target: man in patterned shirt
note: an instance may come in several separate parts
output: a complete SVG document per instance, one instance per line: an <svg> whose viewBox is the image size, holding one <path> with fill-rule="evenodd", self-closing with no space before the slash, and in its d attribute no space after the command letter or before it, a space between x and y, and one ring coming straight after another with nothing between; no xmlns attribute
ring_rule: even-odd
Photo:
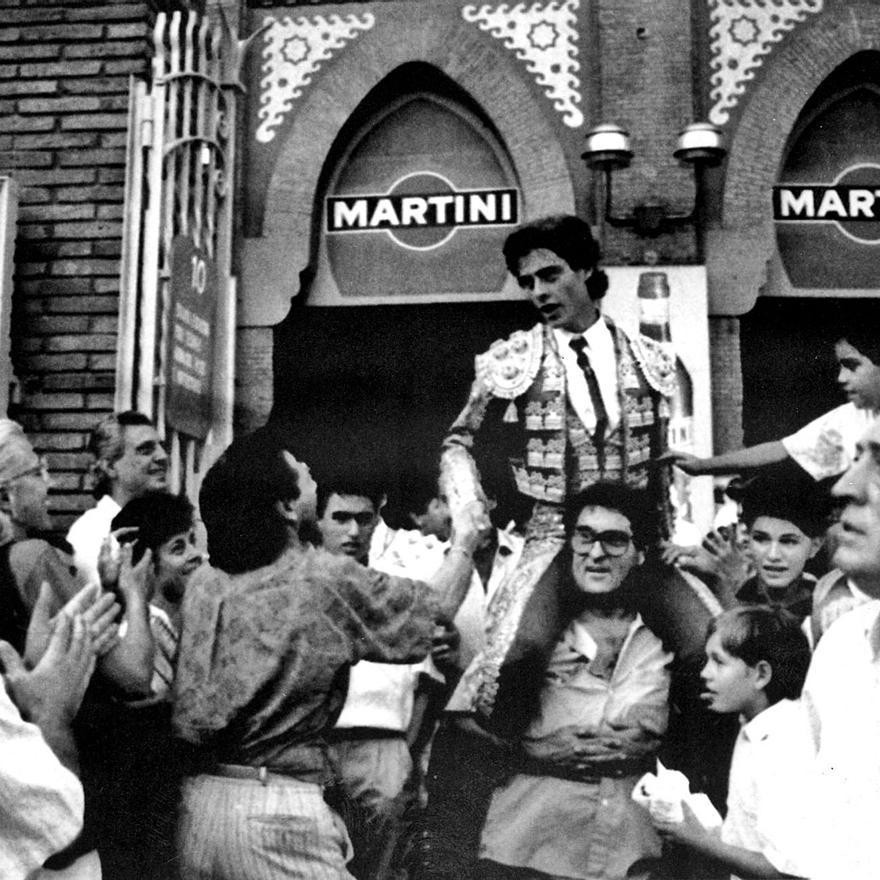
<svg viewBox="0 0 880 880"><path fill-rule="evenodd" d="M195 574L184 597L182 635L174 693L174 724L178 734L197 748L204 771L191 777L184 786L179 834L182 875L217 880L271 880L284 877L349 879L350 843L340 816L327 805L333 785L324 739L344 702L349 667L362 659L390 662L417 661L429 653L436 622L451 620L471 581L472 555L484 524L476 505L460 513L449 552L430 586L373 571L344 556L334 556L301 540L299 531L315 517L316 487L307 468L267 434L238 439L204 477L199 506L207 531L211 564Z"/></svg>

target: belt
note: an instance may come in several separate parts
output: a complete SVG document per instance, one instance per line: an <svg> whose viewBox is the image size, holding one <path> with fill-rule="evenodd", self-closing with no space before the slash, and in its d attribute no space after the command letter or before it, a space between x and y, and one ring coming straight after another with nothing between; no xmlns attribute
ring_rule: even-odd
<svg viewBox="0 0 880 880"><path fill-rule="evenodd" d="M326 742L331 743L342 741L392 739L406 739L406 733L402 731L383 728L357 727L350 728L335 728L325 733L324 738Z"/></svg>
<svg viewBox="0 0 880 880"><path fill-rule="evenodd" d="M517 768L517 772L529 775L554 777L571 781L596 784L603 778L619 779L641 775L650 769L653 761L645 758L629 758L611 762L603 762L585 765L582 769L570 769L545 761L525 759Z"/></svg>
<svg viewBox="0 0 880 880"><path fill-rule="evenodd" d="M258 781L265 786L271 781L298 781L320 785L322 784L321 774L317 771L297 773L280 768L219 763L209 766L199 771L205 774L228 778Z"/></svg>

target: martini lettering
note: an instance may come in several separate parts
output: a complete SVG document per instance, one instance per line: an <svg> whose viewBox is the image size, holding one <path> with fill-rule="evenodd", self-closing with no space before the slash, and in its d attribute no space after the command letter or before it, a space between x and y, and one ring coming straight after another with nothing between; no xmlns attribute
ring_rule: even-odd
<svg viewBox="0 0 880 880"><path fill-rule="evenodd" d="M327 232L370 231L406 228L434 228L458 226L486 226L516 224L518 219L517 191L513 189L479 190L451 193L429 194L397 194L342 197L328 197L327 202Z"/></svg>
<svg viewBox="0 0 880 880"><path fill-rule="evenodd" d="M776 186L773 190L773 201L774 219L784 221L811 221L880 220L880 189L853 185L815 186Z"/></svg>

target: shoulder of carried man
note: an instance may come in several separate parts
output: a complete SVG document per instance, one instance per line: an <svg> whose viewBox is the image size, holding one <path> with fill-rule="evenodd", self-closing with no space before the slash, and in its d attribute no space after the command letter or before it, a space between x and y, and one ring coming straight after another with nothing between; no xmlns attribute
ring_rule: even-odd
<svg viewBox="0 0 880 880"><path fill-rule="evenodd" d="M642 371L649 385L656 391L666 397L672 397L675 393L677 387L676 358L675 352L667 346L643 334L632 335L621 330L632 348L635 359Z"/></svg>
<svg viewBox="0 0 880 880"><path fill-rule="evenodd" d="M511 399L525 392L535 378L540 368L544 344L544 327L540 323L527 330L515 330L506 339L495 340L487 351L477 356L475 361L477 375L495 396Z"/></svg>

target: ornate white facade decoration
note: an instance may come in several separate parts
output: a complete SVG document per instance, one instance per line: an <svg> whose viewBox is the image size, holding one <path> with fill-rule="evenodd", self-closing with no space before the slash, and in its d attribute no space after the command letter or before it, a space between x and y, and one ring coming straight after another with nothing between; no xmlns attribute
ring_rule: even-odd
<svg viewBox="0 0 880 880"><path fill-rule="evenodd" d="M266 144L272 140L286 113L322 64L361 32L371 29L376 21L372 14L365 13L360 16L353 14L342 17L338 15L275 19L268 16L263 22L267 27L263 57L259 115L261 121L256 133L256 140Z"/></svg>
<svg viewBox="0 0 880 880"><path fill-rule="evenodd" d="M576 74L580 66L576 58L577 50L576 12L579 6L579 0L551 0L545 3L534 3L528 8L524 2L514 5L502 4L493 8L488 5L463 7L462 14L465 20L478 26L498 39L522 61L552 102L555 109L562 114L564 123L575 129L583 124L584 116L577 105L581 102L580 81Z"/></svg>
<svg viewBox="0 0 880 880"><path fill-rule="evenodd" d="M756 72L774 45L810 14L821 12L825 0L709 0L711 23L710 27L711 107L708 120L717 125L722 125L728 121L731 110L745 91L747 82L754 78Z"/></svg>

